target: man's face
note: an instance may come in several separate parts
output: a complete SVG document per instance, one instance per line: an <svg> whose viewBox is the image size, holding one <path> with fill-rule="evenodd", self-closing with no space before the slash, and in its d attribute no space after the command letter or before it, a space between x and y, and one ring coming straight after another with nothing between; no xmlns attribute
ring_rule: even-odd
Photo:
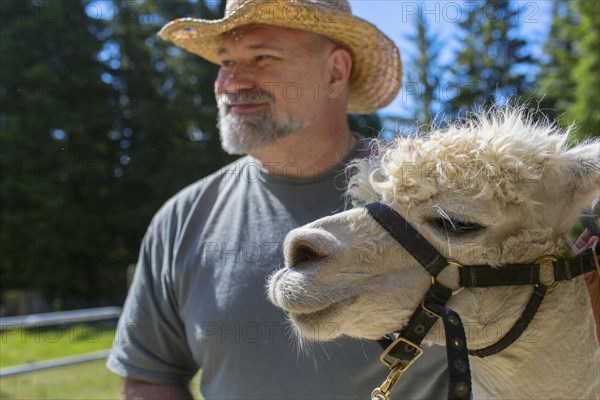
<svg viewBox="0 0 600 400"><path fill-rule="evenodd" d="M223 149L232 154L250 153L266 145L274 143L277 139L307 129L321 108L318 104L324 100L319 98L327 86L326 63L327 57L334 44L321 36L303 31L264 25L247 25L226 33L220 51L221 65L215 85L215 90L219 112L219 127Z"/></svg>

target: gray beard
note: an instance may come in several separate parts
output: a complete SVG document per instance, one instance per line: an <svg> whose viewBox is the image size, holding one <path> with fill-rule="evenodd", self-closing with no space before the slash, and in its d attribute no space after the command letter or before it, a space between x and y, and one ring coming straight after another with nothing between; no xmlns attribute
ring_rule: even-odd
<svg viewBox="0 0 600 400"><path fill-rule="evenodd" d="M218 125L222 147L228 154L248 154L262 147L273 143L278 139L305 129L308 125L306 120L295 118L286 113L277 118L274 114L273 101L269 94L264 94L268 100L267 107L265 111L242 114L227 114L228 105L235 101L230 98L237 96L224 94L217 97L218 111Z"/></svg>

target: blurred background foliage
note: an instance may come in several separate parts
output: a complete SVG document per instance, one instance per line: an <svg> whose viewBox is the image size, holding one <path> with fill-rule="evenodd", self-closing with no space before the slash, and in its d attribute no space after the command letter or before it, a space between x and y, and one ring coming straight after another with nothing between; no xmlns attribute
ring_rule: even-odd
<svg viewBox="0 0 600 400"><path fill-rule="evenodd" d="M220 150L213 85L217 67L156 38L156 33L165 22L183 16L221 18L224 6L219 0L162 1L2 0L0 18L0 187L1 292L5 294L14 289L36 290L58 310L122 303L126 293L125 267L136 261L140 241L151 218L164 201L184 187L234 160ZM577 120L576 137L599 136L600 122L600 42L600 2L579 0L554 0L551 30L541 58L534 58L527 50L527 39L514 34L520 21L512 15L511 0L474 2L473 16L458 24L464 45L451 65L444 65L439 58L441 43L421 20L416 19L415 51L405 58L405 84L416 81L425 89L414 101L414 117L409 120L388 115L349 116L352 128L366 136L393 136L397 128L455 119L467 110L490 104L505 104L508 98L529 102L565 126ZM476 8L490 6L505 11L500 19L481 18ZM453 86L470 90L457 90L441 102L435 92Z"/></svg>

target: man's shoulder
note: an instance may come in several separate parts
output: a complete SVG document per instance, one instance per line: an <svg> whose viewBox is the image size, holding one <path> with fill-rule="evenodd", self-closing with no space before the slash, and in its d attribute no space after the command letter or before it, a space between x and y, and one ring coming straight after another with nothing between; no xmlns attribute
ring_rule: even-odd
<svg viewBox="0 0 600 400"><path fill-rule="evenodd" d="M231 177L234 177L240 174L243 169L251 162L251 157L245 156L228 164L209 174L202 177L196 181L183 188L170 199L170 201L184 200L186 197L193 196L198 193L201 192L214 185L218 185L223 181Z"/></svg>
<svg viewBox="0 0 600 400"><path fill-rule="evenodd" d="M226 187L230 190L242 189L245 183L249 181L247 178L248 172L247 170L253 168L253 158L245 156L229 164L183 188L164 203L154 218L171 218L175 216L185 216L194 208L199 205L208 206L213 203Z"/></svg>

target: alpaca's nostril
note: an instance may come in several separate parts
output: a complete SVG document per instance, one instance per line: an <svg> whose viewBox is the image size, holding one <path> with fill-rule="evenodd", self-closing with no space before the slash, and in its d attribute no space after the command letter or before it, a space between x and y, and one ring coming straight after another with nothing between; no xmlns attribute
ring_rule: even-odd
<svg viewBox="0 0 600 400"><path fill-rule="evenodd" d="M292 256L292 262L291 264L293 268L300 268L310 263L315 263L327 257L322 254L308 244L300 244L294 248Z"/></svg>

